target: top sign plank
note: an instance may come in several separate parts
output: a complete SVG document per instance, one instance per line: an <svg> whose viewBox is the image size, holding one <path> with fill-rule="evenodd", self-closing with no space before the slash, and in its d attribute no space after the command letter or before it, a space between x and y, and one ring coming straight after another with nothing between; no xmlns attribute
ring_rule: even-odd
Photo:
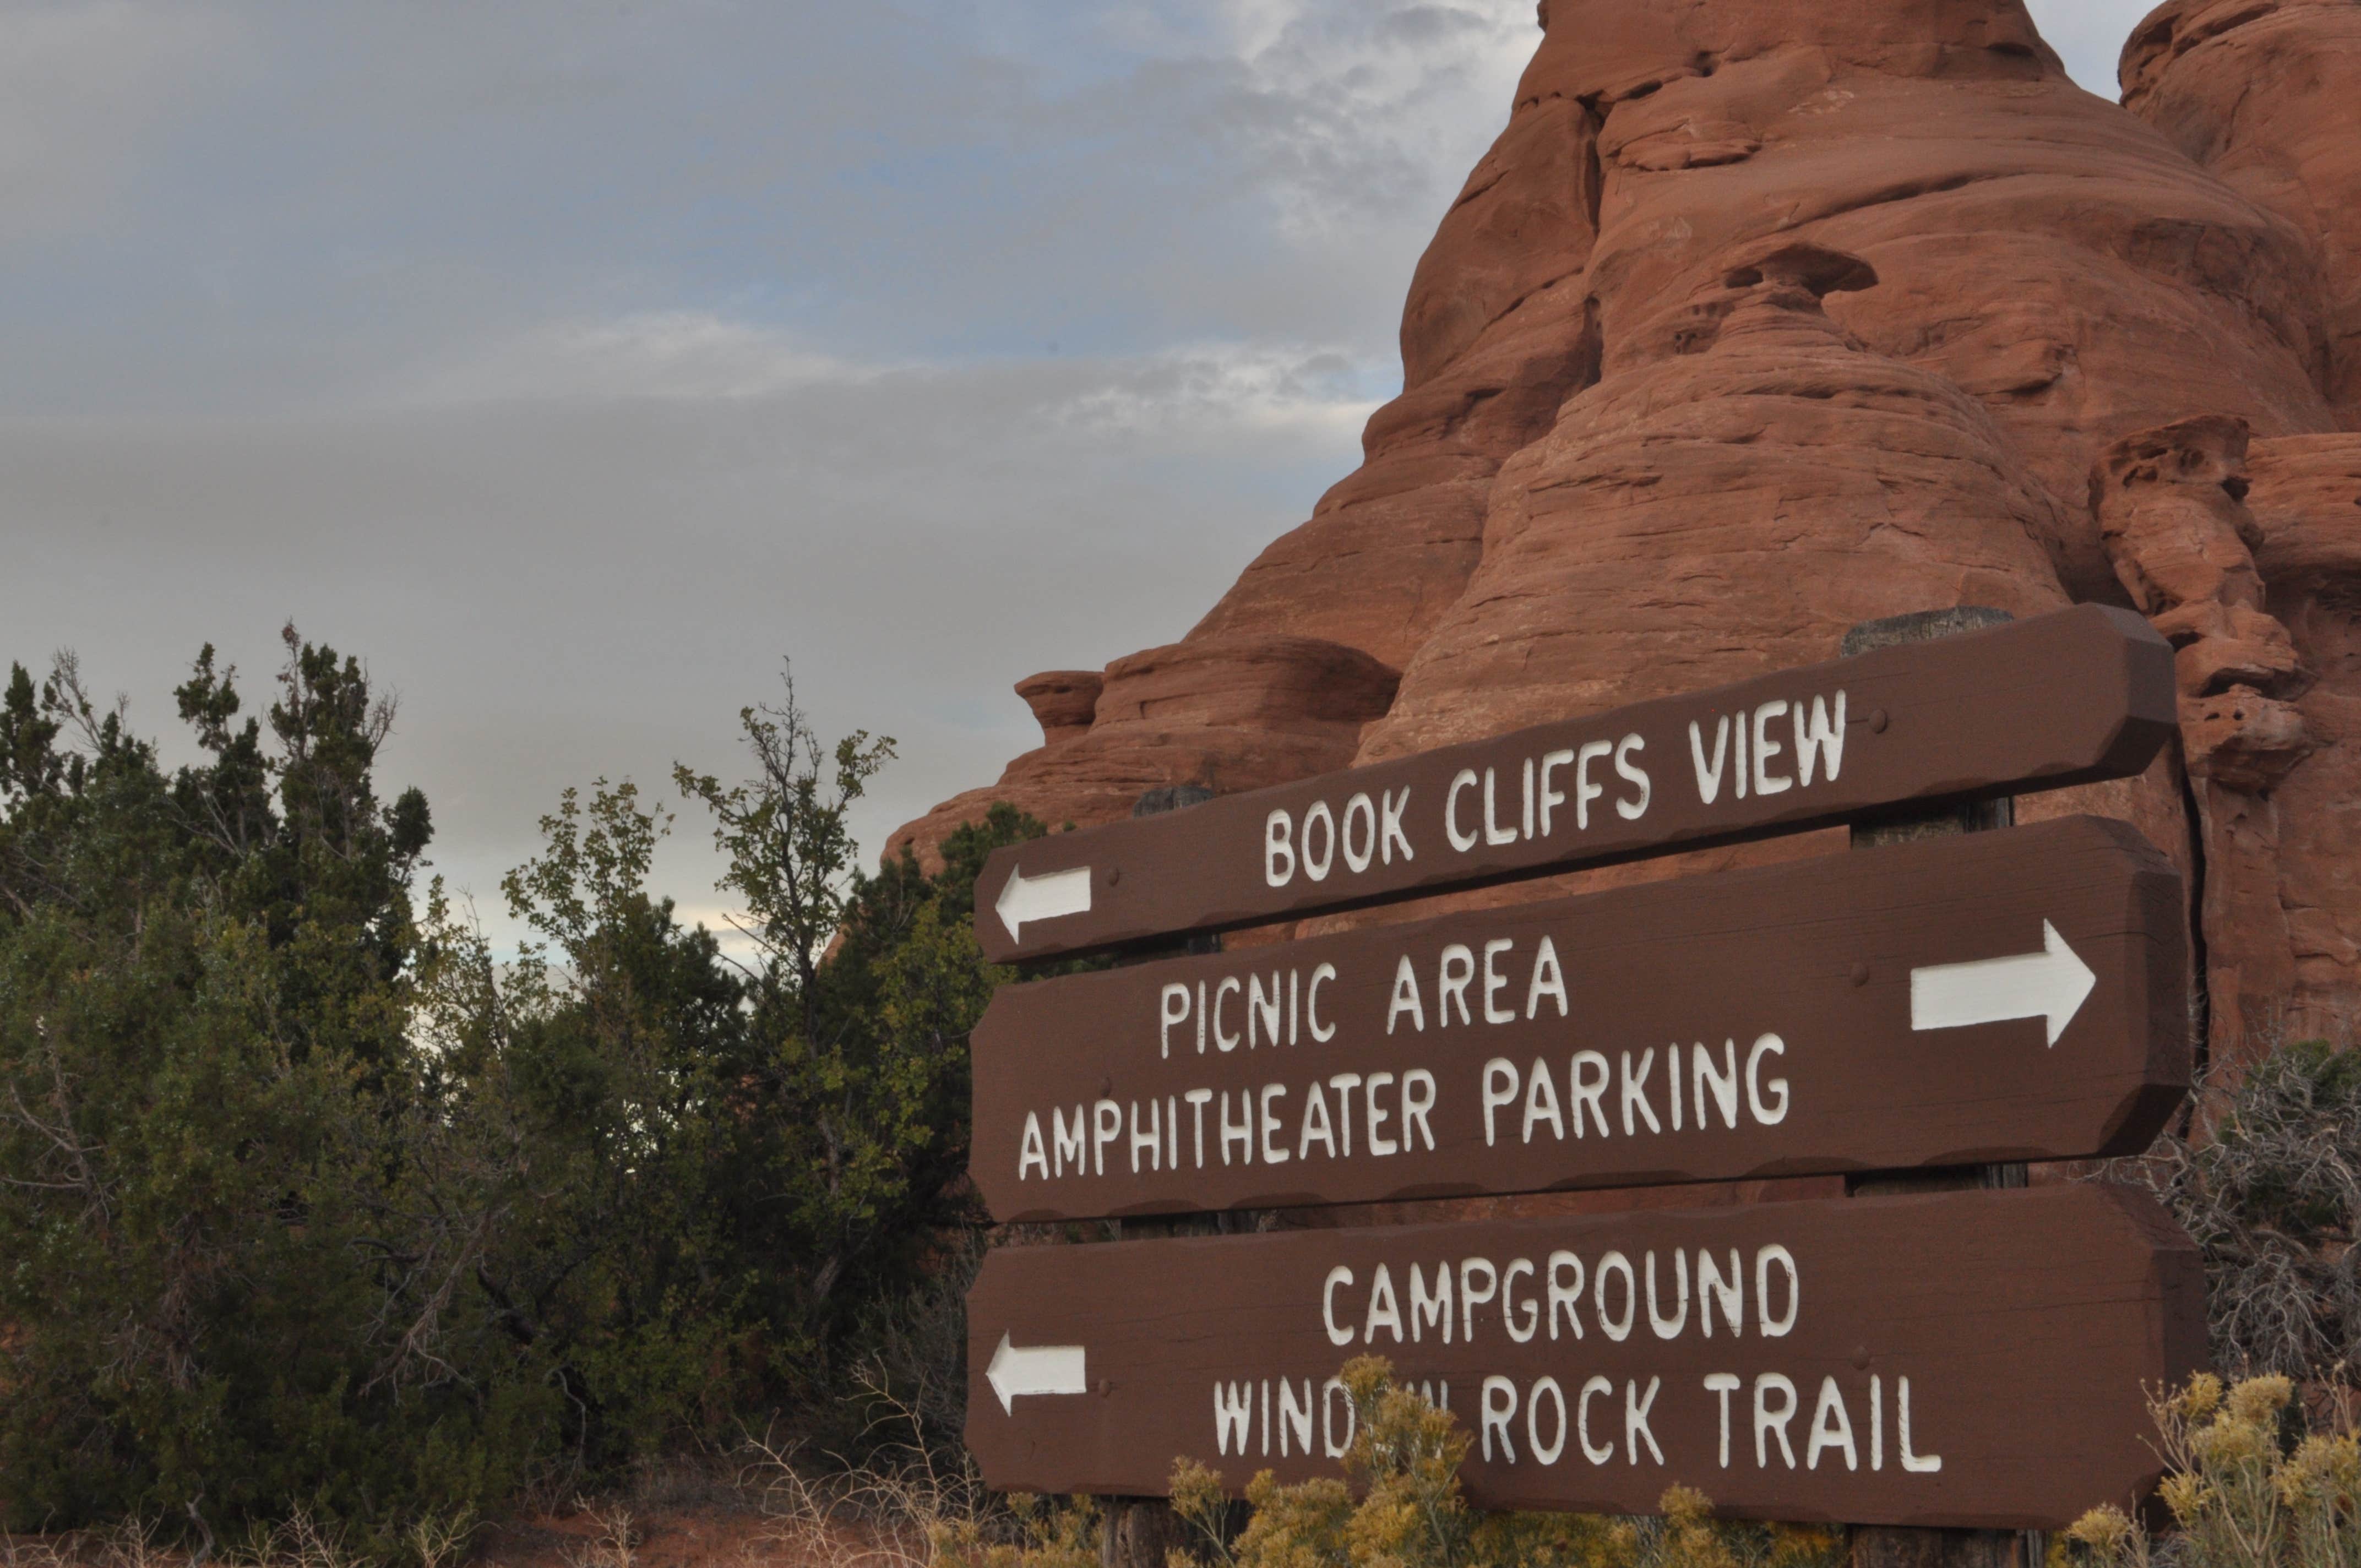
<svg viewBox="0 0 2361 1568"><path fill-rule="evenodd" d="M1905 803L1924 807L2136 775L2147 766L2177 725L2170 648L2142 619L2124 609L2085 605L2021 623L1871 653L1213 801L1179 814L1119 822L1000 850L977 884L976 932L984 956L999 963L1119 946L1183 930L1218 929L1828 825Z"/></svg>

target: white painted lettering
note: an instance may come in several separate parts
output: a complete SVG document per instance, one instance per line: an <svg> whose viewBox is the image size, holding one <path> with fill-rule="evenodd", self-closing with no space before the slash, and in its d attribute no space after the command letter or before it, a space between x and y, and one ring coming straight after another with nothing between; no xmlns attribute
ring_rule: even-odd
<svg viewBox="0 0 2361 1568"><path fill-rule="evenodd" d="M1274 888L1286 886L1295 875L1297 858L1292 845L1293 828L1291 817L1283 809L1274 809L1267 816L1265 836L1265 866L1267 884Z"/></svg>
<svg viewBox="0 0 2361 1568"><path fill-rule="evenodd" d="M1309 1087L1296 1153L1298 1158L1308 1157L1309 1149L1315 1139L1323 1145L1329 1158L1336 1158L1337 1152L1325 1097L1322 1083L1315 1079Z"/></svg>
<svg viewBox="0 0 2361 1568"><path fill-rule="evenodd" d="M1051 1171L1038 1113L1027 1111L1020 1148L1019 1173L1020 1181L1026 1179L1027 1169L1038 1163L1043 1180L1050 1179Z"/></svg>
<svg viewBox="0 0 2361 1568"><path fill-rule="evenodd" d="M1761 704L1754 711L1752 727L1754 741L1753 771L1755 793L1762 797L1782 793L1793 787L1794 780L1783 774L1773 774L1769 771L1773 761L1782 751L1780 743L1770 732L1771 721L1786 714L1789 705L1784 698Z"/></svg>
<svg viewBox="0 0 2361 1568"><path fill-rule="evenodd" d="M1700 1248L1697 1254L1697 1291L1702 1332L1707 1339L1714 1337L1714 1304L1718 1301L1732 1338L1741 1337L1743 1312L1742 1271L1739 1250L1733 1246L1729 1251L1729 1270L1725 1276L1709 1251Z"/></svg>
<svg viewBox="0 0 2361 1568"><path fill-rule="evenodd" d="M1705 1388L1719 1396L1719 1465L1726 1470L1730 1464L1730 1394L1741 1387L1741 1380L1735 1375L1724 1372L1710 1374L1703 1380Z"/></svg>
<svg viewBox="0 0 2361 1568"><path fill-rule="evenodd" d="M1775 1435L1787 1469L1795 1468L1795 1458L1787 1432L1788 1424L1798 1411L1798 1393L1793 1381L1782 1374L1766 1372L1757 1376L1753 1387L1753 1428L1758 1468L1768 1468L1767 1436ZM1768 1398L1774 1393L1782 1396L1782 1402L1774 1407Z"/></svg>
<svg viewBox="0 0 2361 1568"><path fill-rule="evenodd" d="M1378 1091L1396 1080L1392 1072L1368 1074L1365 1087L1367 1113L1366 1144L1371 1156L1387 1157L1397 1153L1400 1146L1392 1137L1381 1136L1381 1130L1391 1113L1379 1105Z"/></svg>
<svg viewBox="0 0 2361 1568"><path fill-rule="evenodd" d="M1747 1060L1746 1078L1750 1111L1758 1124L1768 1125L1783 1122L1789 1106L1788 1080L1778 1079L1770 1080L1766 1088L1775 1096L1775 1106L1765 1100L1765 1086L1760 1077L1762 1059L1767 1054L1784 1055L1784 1042L1776 1034L1766 1034L1757 1038Z"/></svg>
<svg viewBox="0 0 2361 1568"><path fill-rule="evenodd" d="M1824 1376L1817 1398L1806 1453L1806 1468L1816 1470L1825 1450L1840 1448L1848 1472L1859 1469L1850 1420L1834 1376Z"/></svg>
<svg viewBox="0 0 2361 1568"><path fill-rule="evenodd" d="M1521 1301L1515 1296L1516 1282L1521 1276L1530 1278L1535 1276L1534 1265L1530 1258L1520 1257L1510 1261L1502 1272L1500 1290L1503 1326L1513 1343L1530 1343L1540 1331L1541 1303L1537 1298L1528 1297ZM1522 1323L1518 1319L1521 1310Z"/></svg>
<svg viewBox="0 0 2361 1568"><path fill-rule="evenodd" d="M1389 1266L1380 1262L1374 1277L1363 1336L1364 1343L1374 1343L1376 1333L1380 1327L1389 1329L1394 1344L1402 1343L1404 1327Z"/></svg>
<svg viewBox="0 0 2361 1568"><path fill-rule="evenodd" d="M1652 786L1648 773L1631 762L1631 755L1645 749L1644 740L1639 734L1633 733L1625 737L1617 746L1614 758L1616 772L1625 782L1637 786L1637 799L1619 798L1615 804L1618 816L1628 821L1636 821L1644 816L1652 800Z"/></svg>
<svg viewBox="0 0 2361 1568"><path fill-rule="evenodd" d="M1204 1147L1204 1108L1212 1101L1213 1091L1208 1088L1198 1088L1187 1091L1181 1098L1193 1108L1193 1135L1194 1168L1202 1169L1205 1167Z"/></svg>
<svg viewBox="0 0 2361 1568"><path fill-rule="evenodd" d="M1800 1275L1795 1257L1783 1245L1772 1244L1760 1248L1756 1256L1755 1277L1756 1307L1759 1336L1766 1338L1784 1337L1794 1329L1800 1309ZM1786 1302L1784 1315L1774 1322L1770 1316L1771 1288L1769 1272L1775 1263L1786 1277Z"/></svg>
<svg viewBox="0 0 2361 1568"><path fill-rule="evenodd" d="M1530 1449L1535 1461L1544 1466L1554 1465L1563 1454L1569 1428L1568 1413L1562 1387L1554 1377L1544 1376L1534 1383L1526 1402L1526 1425ZM1554 1405L1554 1436L1545 1442L1541 1435L1540 1414L1544 1396Z"/></svg>
<svg viewBox="0 0 2361 1568"><path fill-rule="evenodd" d="M1274 1047L1279 1044L1281 1010L1283 996L1279 974L1276 971L1271 975L1268 995L1265 995L1262 977L1259 973L1250 974L1249 981L1246 1040L1249 1050L1257 1047L1258 1022L1261 1034Z"/></svg>
<svg viewBox="0 0 2361 1568"><path fill-rule="evenodd" d="M1464 834L1460 831L1456 813L1457 802L1463 790L1476 788L1479 783L1478 775L1472 770L1463 770L1455 778L1446 795L1445 828L1447 836L1455 850L1463 854L1471 851L1479 842L1479 835L1472 829Z"/></svg>
<svg viewBox="0 0 2361 1568"><path fill-rule="evenodd" d="M1411 792L1405 786L1398 800L1390 790L1382 793L1381 799L1381 856L1385 864L1392 864L1394 847L1399 844L1404 862L1414 860L1414 854L1403 827L1403 816Z"/></svg>
<svg viewBox="0 0 2361 1568"><path fill-rule="evenodd" d="M1093 1105L1093 1167L1094 1175L1104 1176L1104 1150L1122 1135L1123 1128L1123 1113L1121 1105L1110 1099L1101 1099Z"/></svg>
<svg viewBox="0 0 2361 1568"><path fill-rule="evenodd" d="M1544 934L1540 939L1525 1006L1525 1015L1529 1022L1537 1016L1540 1002L1545 997L1554 997L1560 1018L1569 1015L1569 1003L1563 970L1551 938Z"/></svg>
<svg viewBox="0 0 2361 1568"><path fill-rule="evenodd" d="M1494 1300L1498 1295L1499 1271L1489 1260L1479 1257L1462 1259L1459 1274L1459 1290L1462 1318L1461 1343L1473 1343L1475 1310L1477 1305ZM1480 1294L1475 1282L1480 1273L1483 1282Z"/></svg>
<svg viewBox="0 0 2361 1568"><path fill-rule="evenodd" d="M1576 753L1571 750L1558 750L1546 754L1541 759L1539 780L1539 820L1541 836L1547 839L1554 832L1553 808L1566 804L1568 797L1562 792L1553 789L1550 775L1558 768L1574 764Z"/></svg>
<svg viewBox="0 0 2361 1568"><path fill-rule="evenodd" d="M1160 1102L1151 1096L1147 1102L1149 1114L1146 1131L1142 1132L1139 1116L1140 1102L1133 1101L1129 1107L1129 1151L1132 1172L1136 1175L1140 1173L1140 1158L1144 1148L1148 1157L1148 1169L1153 1172L1160 1168L1163 1136Z"/></svg>
<svg viewBox="0 0 2361 1568"><path fill-rule="evenodd" d="M1635 1273L1627 1256L1619 1251L1610 1251L1600 1259L1596 1269L1593 1302L1599 1326L1611 1341L1620 1343L1630 1336L1638 1310L1638 1289ZM1622 1311L1620 1318L1610 1315L1608 1300L1608 1281L1618 1275L1621 1277L1623 1291Z"/></svg>
<svg viewBox="0 0 2361 1568"><path fill-rule="evenodd" d="M1314 883L1323 882L1333 867L1335 855L1337 836L1334 815L1326 801L1315 803L1305 814L1301 837L1300 855L1304 873ZM1315 826L1321 830L1321 846L1315 856L1313 846Z"/></svg>
<svg viewBox="0 0 2361 1568"><path fill-rule="evenodd" d="M1912 1418L1910 1379L1901 1376L1897 1381L1897 1419L1901 1464L1905 1471L1916 1474L1932 1474L1941 1471L1943 1460L1940 1454L1917 1454L1913 1450Z"/></svg>
<svg viewBox="0 0 2361 1568"><path fill-rule="evenodd" d="M1655 1055L1654 1047L1644 1049L1637 1073L1633 1072L1631 1052L1621 1051L1620 1110L1624 1133L1628 1136L1635 1135L1634 1106L1653 1133L1660 1133L1662 1128L1653 1106L1647 1098L1646 1086Z"/></svg>
<svg viewBox="0 0 2361 1568"><path fill-rule="evenodd" d="M1429 1069L1414 1069L1404 1072L1401 1082L1402 1143L1406 1150L1416 1152L1412 1131L1413 1124L1423 1136L1427 1149L1432 1153L1437 1146L1429 1117L1436 1101L1437 1088L1433 1074Z"/></svg>
<svg viewBox="0 0 2361 1568"><path fill-rule="evenodd" d="M1225 1384L1217 1380L1213 1387L1214 1413L1217 1430L1217 1452L1225 1456L1232 1452L1231 1443L1235 1436L1235 1451L1242 1457L1246 1453L1252 1425L1252 1404L1255 1386L1252 1382Z"/></svg>
<svg viewBox="0 0 2361 1568"><path fill-rule="evenodd" d="M1346 1266L1339 1265L1332 1268L1325 1279L1323 1291L1323 1325L1332 1343L1340 1347L1352 1344L1355 1335L1349 1326L1339 1325L1334 1317L1334 1294L1339 1286L1348 1288L1356 1281L1354 1272Z"/></svg>
<svg viewBox="0 0 2361 1568"><path fill-rule="evenodd" d="M1356 1417L1349 1393L1340 1379L1333 1377L1323 1383L1321 1395L1323 1451L1325 1457L1338 1460L1346 1454L1354 1439ZM1340 1403L1344 1413L1342 1436L1335 1430L1334 1413Z"/></svg>
<svg viewBox="0 0 2361 1568"><path fill-rule="evenodd" d="M1351 1073L1332 1075L1327 1081L1336 1091L1338 1102L1337 1128L1343 1145L1342 1156L1347 1157L1353 1153L1351 1134L1354 1123L1352 1091L1363 1082L1361 1075Z"/></svg>
<svg viewBox="0 0 2361 1568"><path fill-rule="evenodd" d="M1841 689L1835 695L1833 724L1826 697L1814 696L1808 726L1803 702L1798 699L1794 707L1795 745L1800 783L1806 787L1813 784L1816 762L1825 756L1825 777L1833 784L1839 776L1845 736L1847 694Z"/></svg>
<svg viewBox="0 0 2361 1568"><path fill-rule="evenodd" d="M1356 874L1367 872L1377 857L1378 830L1377 807L1367 793L1357 793L1349 799L1344 815L1340 849L1349 871ZM1355 841L1356 822L1365 825L1357 850Z"/></svg>
<svg viewBox="0 0 2361 1568"><path fill-rule="evenodd" d="M1224 1034L1223 1006L1224 1001L1230 993L1243 993L1244 987L1235 976L1224 976L1214 989L1212 1019L1212 1028L1214 1043L1219 1050L1225 1054L1235 1051L1241 1042L1241 1036L1234 1033Z"/></svg>
<svg viewBox="0 0 2361 1568"><path fill-rule="evenodd" d="M1175 982L1164 985L1161 990L1159 1009L1160 1016L1159 1040L1161 1056L1167 1059L1170 1055L1170 1031L1174 1025L1186 1022L1190 1015L1190 990L1186 983Z"/></svg>
<svg viewBox="0 0 2361 1568"><path fill-rule="evenodd" d="M1605 786L1590 783L1589 769L1594 762L1610 756L1614 749L1612 741L1598 740L1584 743L1580 748L1576 767L1576 773L1575 797L1577 830L1587 830L1589 803L1605 795Z"/></svg>
<svg viewBox="0 0 2361 1568"><path fill-rule="evenodd" d="M1495 958L1513 950L1513 940L1503 938L1485 942L1483 948L1483 1010L1488 1025L1514 1022L1516 1015L1512 1008L1497 1005L1495 996L1508 987L1509 976L1497 972Z"/></svg>
<svg viewBox="0 0 2361 1568"><path fill-rule="evenodd" d="M1522 1141L1530 1145L1536 1125L1545 1119L1556 1139L1562 1142L1565 1135L1553 1079L1544 1061L1537 1058L1529 1079L1523 1114Z"/></svg>
<svg viewBox="0 0 2361 1568"><path fill-rule="evenodd" d="M1688 728L1699 795L1703 805L1710 806L1715 803L1720 791L1729 738L1730 721L1727 716L1718 718L1713 759L1709 768L1705 759L1701 730L1698 723L1693 720Z"/></svg>
<svg viewBox="0 0 2361 1568"><path fill-rule="evenodd" d="M1466 988L1473 979L1476 968L1473 951L1465 944L1452 943L1441 950L1438 965L1438 1027L1449 1027L1453 1003L1456 1003L1462 1025L1472 1025L1472 1017L1466 996Z"/></svg>
<svg viewBox="0 0 2361 1568"><path fill-rule="evenodd" d="M1691 1080L1695 1104L1695 1125L1702 1132L1708 1124L1707 1093L1709 1087L1728 1129L1737 1128L1739 1113L1739 1081L1734 1040L1726 1040L1723 1072L1716 1073L1708 1047L1701 1042L1693 1045Z"/></svg>
<svg viewBox="0 0 2361 1568"><path fill-rule="evenodd" d="M1437 1264L1433 1296L1428 1294L1422 1267L1414 1262L1411 1266L1411 1315L1410 1327L1413 1343L1421 1343L1425 1327L1439 1327L1443 1343L1450 1344L1454 1327L1452 1291L1452 1273L1448 1263Z"/></svg>
<svg viewBox="0 0 2361 1568"><path fill-rule="evenodd" d="M1665 1461L1649 1426L1649 1415L1662 1385L1661 1376L1652 1376L1644 1398L1638 1396L1636 1380L1627 1382L1625 1391L1625 1433L1628 1463L1635 1466L1639 1464L1638 1452L1640 1442L1645 1442L1655 1464L1661 1466Z"/></svg>
<svg viewBox="0 0 2361 1568"><path fill-rule="evenodd" d="M1488 846L1498 847L1516 843L1519 834L1514 825L1504 828L1498 825L1496 806L1496 770L1487 767L1483 775L1484 814L1484 838Z"/></svg>
<svg viewBox="0 0 2361 1568"><path fill-rule="evenodd" d="M1387 1035L1393 1035L1397 1019L1405 1012L1411 1015L1415 1029L1422 1033L1425 1025L1422 1000L1410 956L1404 953L1400 959L1388 1013Z"/></svg>
<svg viewBox="0 0 2361 1568"><path fill-rule="evenodd" d="M1615 1386L1604 1376L1593 1376L1584 1385L1576 1401L1576 1421L1579 1444L1586 1458L1595 1466L1610 1463L1614 1454L1612 1442L1595 1447L1591 1442L1587 1416L1590 1400L1596 1395L1604 1394L1611 1398Z"/></svg>
<svg viewBox="0 0 2361 1568"><path fill-rule="evenodd" d="M1264 1087L1260 1093L1259 1114L1262 1158L1266 1164L1285 1163L1292 1157L1282 1143L1275 1141L1275 1135L1282 1131L1281 1119L1271 1110L1274 1099L1284 1097L1289 1091L1284 1084L1273 1083Z"/></svg>
<svg viewBox="0 0 2361 1568"><path fill-rule="evenodd" d="M1657 1253L1651 1248L1644 1255L1645 1297L1650 1327L1658 1339L1669 1341L1676 1338L1686 1327L1689 1311L1687 1263L1686 1254L1675 1247L1673 1254L1675 1273L1675 1292L1676 1313L1667 1318L1660 1309L1656 1280Z"/></svg>
<svg viewBox="0 0 2361 1568"><path fill-rule="evenodd" d="M1585 1135L1584 1109L1588 1110L1600 1137L1610 1135L1603 1107L1604 1098L1611 1080L1611 1070L1605 1056L1596 1050L1582 1050L1570 1058L1569 1075L1570 1092L1569 1106L1574 1135L1578 1139Z"/></svg>
<svg viewBox="0 0 2361 1568"><path fill-rule="evenodd" d="M1338 972L1334 965L1323 962L1315 967L1305 991L1303 1014L1306 1026L1314 1043L1325 1043L1335 1036L1336 1026L1331 1024L1323 1028L1317 1013L1319 988L1323 981L1338 979Z"/></svg>
<svg viewBox="0 0 2361 1568"><path fill-rule="evenodd" d="M1487 1147L1496 1145L1495 1110L1515 1103L1518 1094L1519 1075L1515 1064L1503 1058L1493 1058L1486 1063L1483 1070L1480 1098L1483 1109Z"/></svg>
<svg viewBox="0 0 2361 1568"><path fill-rule="evenodd" d="M1224 1167L1231 1164L1231 1146L1235 1142L1242 1149L1239 1164L1252 1164L1254 1152L1254 1110L1253 1091L1247 1090L1238 1093L1240 1119L1235 1125L1230 1119L1230 1091L1223 1091L1220 1095L1220 1140L1222 1161Z"/></svg>
<svg viewBox="0 0 2361 1568"><path fill-rule="evenodd" d="M1310 1378L1303 1379L1301 1407L1297 1406L1294 1384L1284 1377L1279 1380L1279 1452L1281 1457L1287 1457L1291 1436L1296 1450L1308 1456L1312 1453L1312 1394Z"/></svg>
<svg viewBox="0 0 2361 1568"><path fill-rule="evenodd" d="M1547 1313L1549 1336L1554 1343L1557 1338L1561 1312L1573 1338L1579 1340L1585 1336L1579 1318L1579 1308L1585 1284L1585 1270L1579 1257L1572 1251L1559 1250L1553 1253L1548 1262L1547 1287ZM1571 1270L1571 1283L1562 1281L1562 1270Z"/></svg>
<svg viewBox="0 0 2361 1568"><path fill-rule="evenodd" d="M1493 1437L1497 1431L1504 1462L1514 1464L1517 1458L1509 1433L1509 1425L1517 1411L1519 1402L1515 1384L1506 1376L1494 1375L1484 1377L1479 1397L1479 1423L1481 1457L1488 1463L1493 1459Z"/></svg>

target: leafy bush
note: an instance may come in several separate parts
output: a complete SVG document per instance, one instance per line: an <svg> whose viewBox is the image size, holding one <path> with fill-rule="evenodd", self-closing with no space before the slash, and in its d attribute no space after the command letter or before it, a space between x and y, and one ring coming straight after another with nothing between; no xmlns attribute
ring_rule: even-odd
<svg viewBox="0 0 2361 1568"><path fill-rule="evenodd" d="M1043 828L1005 808L953 839L947 871L928 876L907 856L872 877L858 868L846 815L893 746L859 734L823 751L793 703L743 714L754 776L739 785L681 771L679 789L712 814L752 958L741 962L646 888L653 850L672 819L628 784L568 794L543 823L544 849L502 888L531 941L502 956L438 882L412 903L432 817L416 790L380 801L374 771L393 718L358 665L292 630L266 727L206 650L178 696L202 759L178 770L85 696L71 658L38 684L17 667L0 712L0 1518L55 1527L138 1517L208 1540L301 1515L365 1555L420 1555L408 1526L471 1516L535 1482L585 1486L668 1442L726 1440L770 1409L826 1420L876 1343L941 1384L942 1336L916 1333L911 1308L976 1217L964 1193L966 1032L1005 972L983 965L965 919L984 854Z"/></svg>

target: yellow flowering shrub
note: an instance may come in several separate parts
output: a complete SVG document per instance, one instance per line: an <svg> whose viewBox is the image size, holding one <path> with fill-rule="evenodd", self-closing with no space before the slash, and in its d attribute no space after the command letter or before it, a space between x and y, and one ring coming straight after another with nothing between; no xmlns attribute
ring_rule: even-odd
<svg viewBox="0 0 2361 1568"><path fill-rule="evenodd" d="M2158 1494L2174 1526L2169 1552L2160 1548L2142 1524L2114 1506L2092 1509L2060 1537L2052 1550L2053 1568L2079 1562L2095 1568L2147 1568L2162 1555L2177 1568L2361 1568L2361 1443L2352 1432L2291 1437L2294 1385L2285 1376L2257 1376L2228 1387L2208 1372L2150 1401L2169 1472Z"/></svg>

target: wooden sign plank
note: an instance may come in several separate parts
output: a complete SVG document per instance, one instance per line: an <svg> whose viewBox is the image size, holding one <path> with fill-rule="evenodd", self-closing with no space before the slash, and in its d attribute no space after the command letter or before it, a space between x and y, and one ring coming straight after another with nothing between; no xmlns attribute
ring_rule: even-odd
<svg viewBox="0 0 2361 1568"><path fill-rule="evenodd" d="M2142 1388L2179 1379L2202 1363L2202 1277L2196 1247L2150 1200L2124 1189L2071 1186L1585 1217L996 1250L969 1299L969 1447L994 1489L1160 1495L1178 1455L1213 1464L1235 1489L1265 1467L1289 1482L1335 1473L1351 1425L1335 1372L1353 1355L1381 1353L1477 1437L1462 1475L1478 1507L1641 1513L1675 1481L1697 1487L1737 1518L1988 1528L2058 1527L2101 1501L2126 1502L2156 1479Z"/></svg>
<svg viewBox="0 0 2361 1568"><path fill-rule="evenodd" d="M2125 610L2088 605L2009 626L1872 653L1214 801L1178 813L1054 836L995 852L979 882L975 929L986 958L1002 963L1119 945L1185 929L1214 929L1826 825L1903 802L1928 806L2134 775L2151 761L2177 725L2170 648L2142 619Z"/></svg>
<svg viewBox="0 0 2361 1568"><path fill-rule="evenodd" d="M2186 930L2178 873L2126 824L2087 817L1477 913L1003 988L973 1035L973 1178L996 1218L1015 1222L2136 1154L2147 1147L2189 1085Z"/></svg>

